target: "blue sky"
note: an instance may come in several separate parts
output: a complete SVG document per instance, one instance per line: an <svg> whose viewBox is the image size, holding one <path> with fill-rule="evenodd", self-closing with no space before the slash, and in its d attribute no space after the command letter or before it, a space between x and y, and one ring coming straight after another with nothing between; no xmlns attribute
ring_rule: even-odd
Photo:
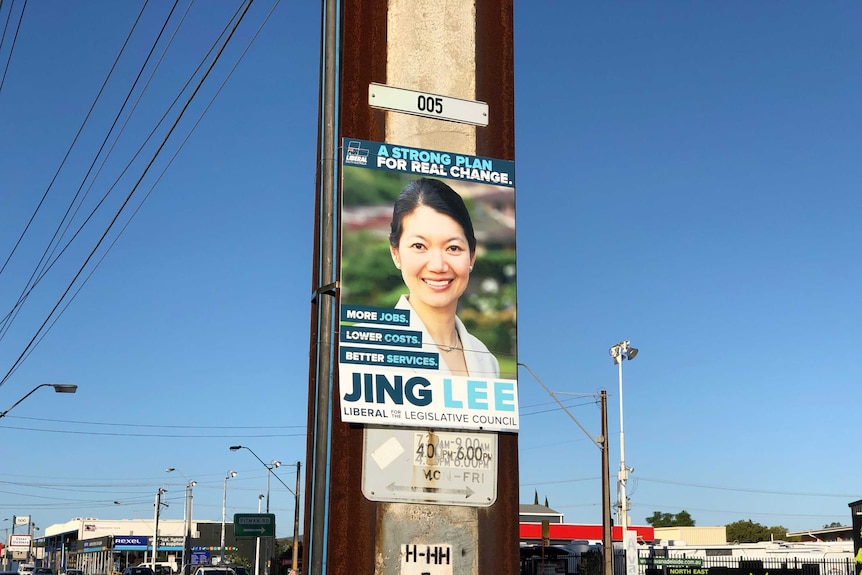
<svg viewBox="0 0 862 575"><path fill-rule="evenodd" d="M608 389L612 476L619 461L619 380L607 348L627 338L641 353L624 367L625 447L633 523L641 524L654 512L688 511L699 525L720 525L743 519L800 530L850 522L848 502L859 499L858 414L861 275L858 255L862 140L859 24L862 6L847 2L695 2L537 3L515 3L516 160L518 224L519 356L549 387L563 396L571 412L594 436L600 432L599 408L591 395ZM220 520L223 479L229 469L228 513L253 511L266 483L265 469L246 451L231 453L228 445L247 444L264 460L280 459L279 478L292 487L296 460L304 460L320 10L314 2L280 2L243 57L242 53L274 4L255 3L153 166L134 188L167 128L163 126L124 176L122 170L236 7L234 2L194 7L60 245L116 182L102 209L43 277L12 321L0 325L0 410L41 382L78 383L74 397L40 390L1 421L0 518L29 514L40 528L75 517L150 518L155 490L168 487L166 517L180 519L184 480L195 479L195 517ZM59 169L142 4L97 1L74 5L48 0L28 4L0 92L0 254L5 261L46 189L47 199L0 277L1 316L11 311L43 252L86 174L170 6L150 5L63 167ZM525 370L521 370L520 501L532 503L534 491L574 523L600 522L600 452ZM11 371L131 189L130 209L144 203L78 295L16 370ZM279 536L290 534L294 498L274 479L271 508L280 515ZM130 217L122 215L81 277L85 277ZM212 104L168 168L168 161L211 100ZM4 3L0 17L12 9L15 23L21 4ZM9 56L9 37L0 48L0 63Z"/></svg>

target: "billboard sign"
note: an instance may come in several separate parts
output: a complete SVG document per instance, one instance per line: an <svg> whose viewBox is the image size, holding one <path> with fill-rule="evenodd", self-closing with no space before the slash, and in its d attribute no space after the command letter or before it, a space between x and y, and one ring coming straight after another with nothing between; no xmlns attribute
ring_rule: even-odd
<svg viewBox="0 0 862 575"><path fill-rule="evenodd" d="M13 551L29 550L32 538L30 534L11 534L9 537L9 548Z"/></svg>
<svg viewBox="0 0 862 575"><path fill-rule="evenodd" d="M158 539L158 549L166 551L182 551L184 540L183 536L160 535Z"/></svg>
<svg viewBox="0 0 862 575"><path fill-rule="evenodd" d="M83 543L83 552L87 553L90 552L94 552L103 551L110 548L109 545L109 539L105 537L100 537L100 538L84 540Z"/></svg>
<svg viewBox="0 0 862 575"><path fill-rule="evenodd" d="M514 208L514 165L511 161L355 139L342 140L341 297L339 340L339 392L341 421L383 426L425 427L517 432L519 425L517 396L515 227Z"/></svg>
<svg viewBox="0 0 862 575"><path fill-rule="evenodd" d="M140 535L129 535L127 536L114 536L113 541L113 549L118 550L145 550L149 548L149 537Z"/></svg>

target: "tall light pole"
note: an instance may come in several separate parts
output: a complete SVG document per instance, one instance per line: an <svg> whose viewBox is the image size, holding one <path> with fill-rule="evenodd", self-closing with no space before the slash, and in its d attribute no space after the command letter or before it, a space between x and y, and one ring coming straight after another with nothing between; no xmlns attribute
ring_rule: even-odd
<svg viewBox="0 0 862 575"><path fill-rule="evenodd" d="M191 562L191 539L193 487L198 483L193 480L188 482L185 489L186 494L184 513L184 523L183 546L181 573L185 574L186 565Z"/></svg>
<svg viewBox="0 0 862 575"><path fill-rule="evenodd" d="M222 510L221 534L220 555L220 565L223 565L225 560L225 555L224 551L225 547L225 532L226 510L226 497L227 483L228 479L235 477L238 473L236 471L230 470L227 474L224 479L223 503Z"/></svg>
<svg viewBox="0 0 862 575"><path fill-rule="evenodd" d="M626 492L626 486L628 474L634 468L627 467L625 463L624 431L623 416L623 383L622 366L623 360L631 360L638 354L638 349L631 347L628 339L611 347L609 351L614 361L618 365L619 383L620 434L620 466L618 475L619 508L618 517L622 530L624 545L628 527L628 519L627 515L628 503Z"/></svg>
<svg viewBox="0 0 862 575"><path fill-rule="evenodd" d="M4 527L4 537L2 543L3 547L2 554L3 552L2 563L2 567L4 571L8 569L7 556L8 551L7 546L8 541L9 527ZM11 520L9 518L5 518L2 521L5 523Z"/></svg>
<svg viewBox="0 0 862 575"><path fill-rule="evenodd" d="M255 575L259 575L260 567L260 538L259 535L256 539L255 560ZM258 515L261 511L261 503L265 496L261 493L258 498Z"/></svg>
<svg viewBox="0 0 862 575"><path fill-rule="evenodd" d="M177 472L188 482L185 486L184 493L183 520L183 546L181 558L180 572L184 575L187 562L190 562L191 556L190 542L191 538L192 504L192 488L197 485L196 481L187 479L181 471ZM164 471L168 473L178 470L173 467L168 467Z"/></svg>
<svg viewBox="0 0 862 575"><path fill-rule="evenodd" d="M299 475L301 464L298 460L296 463L297 475L296 489L294 490L289 487L276 475L276 479L295 497L294 522L293 545L292 566L292 571L296 572L298 564L298 543L297 539L298 535L299 502ZM250 452L268 471L267 480L267 513L269 513L269 479L273 468L279 467L282 463L273 459L271 464L265 463L251 448L241 445L235 445L228 448L232 451L236 451L244 449ZM267 559L266 575L269 575L269 555ZM270 542L267 539L267 547Z"/></svg>
<svg viewBox="0 0 862 575"><path fill-rule="evenodd" d="M36 386L29 392L22 397L11 406L4 411L0 412L0 418L5 417L8 413L10 411L26 399L37 390L43 387L53 387L56 393L75 393L78 386L74 384L41 384Z"/></svg>
<svg viewBox="0 0 862 575"><path fill-rule="evenodd" d="M270 514L270 479L273 469L281 466L281 462L277 460L273 459L270 465L266 465L267 471L266 502L266 513ZM265 570L264 568L265 575L270 575L270 568L272 560L271 545L271 538L266 538L266 548L265 553L266 557Z"/></svg>

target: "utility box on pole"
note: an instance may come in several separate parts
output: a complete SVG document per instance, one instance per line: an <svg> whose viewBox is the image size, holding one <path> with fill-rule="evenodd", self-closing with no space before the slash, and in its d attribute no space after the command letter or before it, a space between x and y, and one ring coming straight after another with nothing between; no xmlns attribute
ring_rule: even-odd
<svg viewBox="0 0 862 575"><path fill-rule="evenodd" d="M513 1L509 0L344 0L324 3L320 125L310 347L309 410L303 572L314 575L352 573L383 575L515 575L519 569L519 516L515 229Z"/></svg>

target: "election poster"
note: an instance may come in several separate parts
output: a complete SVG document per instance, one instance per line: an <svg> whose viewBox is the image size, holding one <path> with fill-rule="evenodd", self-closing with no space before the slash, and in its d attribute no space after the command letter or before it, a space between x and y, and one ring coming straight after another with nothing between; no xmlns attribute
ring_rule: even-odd
<svg viewBox="0 0 862 575"><path fill-rule="evenodd" d="M339 396L341 421L378 426L401 426L517 432L519 426L517 376L515 221L515 175L512 161L347 138L342 141L341 292L339 326Z"/></svg>

